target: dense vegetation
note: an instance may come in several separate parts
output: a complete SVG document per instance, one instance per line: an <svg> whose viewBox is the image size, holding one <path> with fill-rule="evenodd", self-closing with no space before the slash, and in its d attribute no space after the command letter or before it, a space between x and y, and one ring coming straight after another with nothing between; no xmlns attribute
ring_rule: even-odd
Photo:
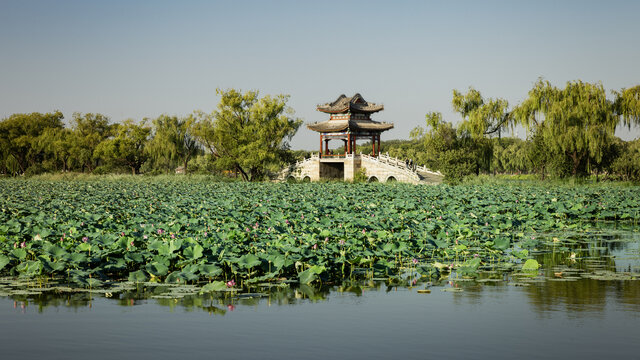
<svg viewBox="0 0 640 360"><path fill-rule="evenodd" d="M633 181L640 181L640 139L626 142L614 136L617 125L629 126L640 123L640 86L614 92L614 100L607 99L605 91L601 84L592 84L579 81L567 83L564 89L557 88L540 79L531 90L527 98L511 110L507 101L502 99L484 99L479 92L471 87L466 94L453 90L452 106L464 119L456 128L451 123L443 121L441 113L435 112L426 114L426 128L418 127L411 132L412 141L396 141L384 143L383 150L398 158L412 158L418 163L443 172L446 182L457 183L465 176L476 174L538 174L541 179L551 176L555 178L597 176L604 174L610 179ZM528 131L528 139L505 138L501 135L517 125L524 126Z"/></svg>
<svg viewBox="0 0 640 360"><path fill-rule="evenodd" d="M337 183L287 184L233 182L211 182L204 178L146 178L120 177L114 179L59 181L0 179L0 274L30 278L64 278L81 286L96 287L110 280L177 282L210 281L209 289L221 289L234 284L294 279L303 283L340 279L364 270L371 276L391 278L409 270L436 277L438 272L455 270L459 275L475 277L480 266L507 269L526 260L529 267L537 268L530 251L549 245L560 251L570 244L569 231L591 231L590 221L613 220L636 222L640 217L639 188L633 187L458 186L429 186Z"/></svg>
<svg viewBox="0 0 640 360"><path fill-rule="evenodd" d="M0 122L0 173L15 175L73 171L102 174L123 172L156 174L173 172L180 165L188 172L232 174L245 180L261 180L276 172L286 163L309 154L303 151L293 152L289 150L289 141L302 123L286 105L287 97L283 95L259 98L257 92L242 93L235 90L219 91L221 99L216 111L210 114L200 112L184 117L162 115L154 119L137 122L130 120L113 124L102 114L74 114L69 128L64 126L62 113L14 114ZM393 156L410 159L444 173L446 182L457 183L470 174L538 174L541 179L548 177L581 177L604 174L608 179L640 181L640 139L627 143L614 136L616 126L640 125L640 86L613 92L613 99L608 99L602 84L585 83L580 81L568 82L564 88L558 88L541 79L537 82L523 101L512 109L504 99L483 98L479 91L472 88L466 93L453 90L452 106L464 119L457 127L443 120L441 113L433 112L426 114L426 128L418 127L412 131L410 141L386 142L382 148ZM505 138L501 135L516 125L523 126L529 131L527 139ZM358 147L366 152L369 146Z"/></svg>
<svg viewBox="0 0 640 360"><path fill-rule="evenodd" d="M162 115L154 119L145 119L140 122L129 120L112 124L108 118L100 114L74 114L70 126L65 126L62 112L47 113L15 114L0 121L0 173L12 175L26 174L31 175L49 172L85 172L97 174L129 172L135 174L142 172L154 174L174 172L175 167L181 166L188 172L232 172L246 180L263 179L267 171L278 169L283 163L291 161L288 142L302 123L286 105L288 97L283 95L259 98L258 92L243 93L233 90L218 91L221 97L217 110L210 114L200 112L184 117Z"/></svg>

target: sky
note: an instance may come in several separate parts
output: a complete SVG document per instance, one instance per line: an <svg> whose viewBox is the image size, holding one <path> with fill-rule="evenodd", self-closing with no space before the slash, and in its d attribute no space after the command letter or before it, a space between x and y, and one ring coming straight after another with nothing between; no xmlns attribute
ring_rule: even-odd
<svg viewBox="0 0 640 360"><path fill-rule="evenodd" d="M106 114L114 123L127 119L153 118L163 114L186 116L197 110L212 112L220 101L215 89L258 90L261 95L289 94L288 104L305 123L327 120L327 115L317 111L315 105L333 101L340 95L360 93L367 101L384 104L385 110L372 116L374 120L392 122L395 128L383 134L382 140L407 139L412 128L425 125L425 113L439 110L446 121L457 123L462 118L451 109L452 89L464 91L473 86L486 98L505 98L513 107L522 101L540 76L560 88L570 81L601 82L607 91L640 85L640 20L640 1L542 1L346 1L134 1L58 1L0 0L0 119L18 113L62 111L68 121L74 112ZM317 150L318 134L302 126L291 142L293 149ZM640 129L619 128L616 134L626 140L640 137ZM524 129L516 129L514 135L525 137Z"/></svg>

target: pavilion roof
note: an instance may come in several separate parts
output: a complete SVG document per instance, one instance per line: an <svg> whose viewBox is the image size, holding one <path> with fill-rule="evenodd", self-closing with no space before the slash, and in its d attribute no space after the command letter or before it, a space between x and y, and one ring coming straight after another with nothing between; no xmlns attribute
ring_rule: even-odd
<svg viewBox="0 0 640 360"><path fill-rule="evenodd" d="M394 127L394 125L390 123L380 122L369 120L352 119L348 120L329 120L322 122L318 122L311 124L307 124L307 127L312 130L319 132L339 132L349 130L352 132L364 131L363 132L379 131L380 132L388 130Z"/></svg>
<svg viewBox="0 0 640 360"><path fill-rule="evenodd" d="M355 113L374 113L383 110L385 106L367 102L358 92L353 97L347 97L343 94L338 97L335 101L317 106L317 110L326 113L344 113L348 112Z"/></svg>

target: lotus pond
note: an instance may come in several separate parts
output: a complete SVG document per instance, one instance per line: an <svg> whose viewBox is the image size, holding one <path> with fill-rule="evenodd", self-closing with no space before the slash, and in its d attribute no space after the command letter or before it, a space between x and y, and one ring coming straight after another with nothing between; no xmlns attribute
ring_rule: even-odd
<svg viewBox="0 0 640 360"><path fill-rule="evenodd" d="M616 341L632 335L640 313L640 187L446 186L322 183L321 184L263 184L209 182L201 179L110 179L76 181L0 180L0 319L11 321L0 336L19 344L19 333L35 331L35 325L43 338L58 327L82 339L88 336L77 329L94 329L92 339L104 338L106 348L129 338L161 345L172 338L156 332L180 324L181 330L194 334L189 329L212 331L217 338L216 347L225 357L280 357L271 352L284 347L290 339L306 349L288 349L292 355L323 359L328 356L347 356L341 351L349 348L366 357L385 358L399 354L416 356L428 350L446 357L447 345L456 348L461 332L482 354L533 356L522 351L536 349L534 338L514 338L514 332L533 335L548 343L559 342L535 325L558 328L565 341L583 344L583 337L615 336ZM491 352L492 346L508 346L497 340L502 336L514 345L509 353ZM618 347L620 354L638 353L635 343ZM207 354L206 348L175 347L179 351ZM592 341L577 352L599 354L591 348L600 342ZM178 337L183 344L190 344L203 335ZM80 356L88 348L69 344L58 346L77 349ZM106 329L89 325L118 320ZM576 320L590 330L576 333ZM477 358L473 351L452 358ZM381 338L389 338L389 348L381 349ZM204 311L220 321L213 326ZM336 342L350 338L352 343L338 346ZM51 316L56 318L45 326L41 320ZM128 324L138 331L137 336L126 330ZM34 323L21 320L35 315Z"/></svg>

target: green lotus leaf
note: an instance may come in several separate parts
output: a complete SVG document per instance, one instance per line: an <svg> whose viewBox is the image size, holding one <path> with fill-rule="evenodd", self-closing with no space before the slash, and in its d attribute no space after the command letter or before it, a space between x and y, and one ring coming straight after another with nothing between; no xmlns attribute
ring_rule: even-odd
<svg viewBox="0 0 640 360"><path fill-rule="evenodd" d="M148 277L147 276L143 271L139 270L138 271L130 272L128 278L129 281L138 283L139 282L143 282L147 281Z"/></svg>
<svg viewBox="0 0 640 360"><path fill-rule="evenodd" d="M510 239L507 237L498 237L494 239L494 247L497 249L501 250L505 250L509 248L510 244Z"/></svg>
<svg viewBox="0 0 640 360"><path fill-rule="evenodd" d="M79 253L73 253L68 256L69 263L70 262L74 264L78 264L82 263L86 261L87 257L85 254Z"/></svg>
<svg viewBox="0 0 640 360"><path fill-rule="evenodd" d="M322 266L314 265L308 269L298 274L298 277L301 284L308 284L318 279L318 276L326 270L324 266Z"/></svg>
<svg viewBox="0 0 640 360"><path fill-rule="evenodd" d="M88 252L92 250L92 248L91 244L87 243L81 243L75 248L79 251L83 251Z"/></svg>
<svg viewBox="0 0 640 360"><path fill-rule="evenodd" d="M195 260L203 256L203 250L204 250L202 246L198 244L195 245L187 248L183 251L183 255L187 258L190 259Z"/></svg>
<svg viewBox="0 0 640 360"><path fill-rule="evenodd" d="M4 255L0 254L0 270L2 270L6 265L10 263L10 258Z"/></svg>
<svg viewBox="0 0 640 360"><path fill-rule="evenodd" d="M22 260L26 259L26 257L27 253L25 249L19 248L15 248L17 249L13 249L10 253L16 258L20 260Z"/></svg>
<svg viewBox="0 0 640 360"><path fill-rule="evenodd" d="M204 264L200 266L200 270L199 270L201 274L211 278L219 275L223 272L222 268L218 267L217 265L211 264Z"/></svg>
<svg viewBox="0 0 640 360"><path fill-rule="evenodd" d="M540 266L538 262L534 259L529 259L523 264L522 268L522 271L537 271L537 270Z"/></svg>
<svg viewBox="0 0 640 360"><path fill-rule="evenodd" d="M86 286L93 288L99 287L103 286L103 282L101 280L94 278L88 278L84 279L86 283Z"/></svg>
<svg viewBox="0 0 640 360"><path fill-rule="evenodd" d="M209 292L214 292L223 291L227 290L227 287L224 281L215 281L205 285L201 288L200 293L201 294Z"/></svg>
<svg viewBox="0 0 640 360"><path fill-rule="evenodd" d="M252 268L261 264L261 263L260 259L256 256L252 254L245 254L239 258L236 264L242 268L247 269L248 269Z"/></svg>
<svg viewBox="0 0 640 360"><path fill-rule="evenodd" d="M157 277L158 276L163 276L167 274L168 272L168 268L165 264L158 262L153 262L151 263L146 265L145 268L147 272Z"/></svg>

